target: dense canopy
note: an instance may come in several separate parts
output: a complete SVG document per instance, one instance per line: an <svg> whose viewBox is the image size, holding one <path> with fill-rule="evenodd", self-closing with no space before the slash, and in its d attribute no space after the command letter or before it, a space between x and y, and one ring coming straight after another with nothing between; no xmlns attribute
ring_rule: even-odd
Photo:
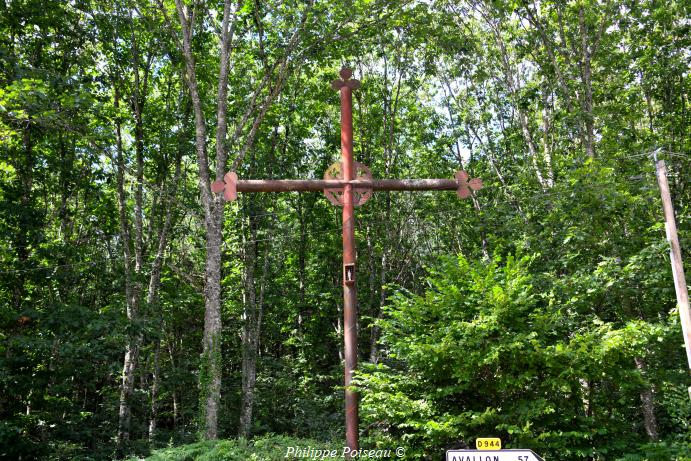
<svg viewBox="0 0 691 461"><path fill-rule="evenodd" d="M340 210L319 193L244 194L227 204L209 186L231 169L242 178L318 179L340 155L339 98L329 85L344 65L362 82L353 102L355 158L370 167L374 178L450 178L463 168L486 185L463 201L452 192L376 192L357 212L360 367L355 380L361 403L361 445L368 448L405 448L405 459L439 460L447 449L472 446L476 437L499 436L505 448L529 448L551 460L691 460L690 383L652 154L666 161L684 261L691 266L691 6L681 0L427 0L285 0L4 0L0 2L0 459L117 459L207 439L242 439L191 445L173 459L191 459L210 449L209 459L282 458L284 444L343 445L343 347Z"/></svg>

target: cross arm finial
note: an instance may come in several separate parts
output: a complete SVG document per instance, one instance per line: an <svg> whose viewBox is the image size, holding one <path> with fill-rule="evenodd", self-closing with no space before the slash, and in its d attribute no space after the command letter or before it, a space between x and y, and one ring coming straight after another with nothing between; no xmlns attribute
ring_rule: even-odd
<svg viewBox="0 0 691 461"><path fill-rule="evenodd" d="M227 201L233 201L237 199L237 187L238 177L236 173L231 171L226 173L223 180L214 181L211 185L211 191L215 193L224 192L224 199Z"/></svg>
<svg viewBox="0 0 691 461"><path fill-rule="evenodd" d="M457 190L457 195L463 199L468 198L471 194L471 190L477 191L483 188L483 181L479 178L470 178L469 174L466 171L463 170L456 172L455 177L458 185Z"/></svg>
<svg viewBox="0 0 691 461"><path fill-rule="evenodd" d="M353 71L349 68L343 67L340 72L341 79L336 79L332 81L331 86L334 90L338 91L345 86L350 88L353 90L360 88L361 82L356 79L351 79Z"/></svg>

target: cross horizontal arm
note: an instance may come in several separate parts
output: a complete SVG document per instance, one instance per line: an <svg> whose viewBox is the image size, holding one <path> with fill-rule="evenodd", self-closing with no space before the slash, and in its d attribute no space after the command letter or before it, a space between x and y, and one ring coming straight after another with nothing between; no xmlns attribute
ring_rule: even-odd
<svg viewBox="0 0 691 461"><path fill-rule="evenodd" d="M384 179L380 180L354 180L350 181L342 180L238 180L236 186L237 192L276 192L299 191L322 191L326 189L337 189L349 184L358 189L401 191L440 190L456 190L458 186L458 181L450 179Z"/></svg>
<svg viewBox="0 0 691 461"><path fill-rule="evenodd" d="M357 205L364 203L373 191L414 191L437 190L456 190L458 195L462 198L470 197L471 190L479 190L482 186L482 181L476 178L472 180L465 171L456 172L455 179L372 179L368 169L365 168L355 177L359 179L347 180L338 177L320 180L238 180L236 172L228 172L225 176L223 181L216 181L211 185L211 189L214 193L223 192L226 200L236 200L238 192L288 192L292 191L309 192L323 191L334 204L339 204L339 199L333 195L343 191L349 186L360 194Z"/></svg>

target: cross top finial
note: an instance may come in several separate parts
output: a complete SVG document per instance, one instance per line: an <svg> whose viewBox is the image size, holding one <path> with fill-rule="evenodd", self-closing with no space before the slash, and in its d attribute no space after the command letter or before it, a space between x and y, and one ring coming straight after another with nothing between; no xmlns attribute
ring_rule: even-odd
<svg viewBox="0 0 691 461"><path fill-rule="evenodd" d="M355 79L351 79L353 71L351 68L343 67L339 73L342 79L336 79L332 81L331 86L334 90L338 91L345 86L354 90L359 88L361 84L360 80Z"/></svg>

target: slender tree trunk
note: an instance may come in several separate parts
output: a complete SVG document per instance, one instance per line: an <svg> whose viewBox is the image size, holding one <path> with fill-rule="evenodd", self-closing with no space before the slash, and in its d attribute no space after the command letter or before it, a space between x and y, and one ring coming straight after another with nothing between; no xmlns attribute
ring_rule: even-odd
<svg viewBox="0 0 691 461"><path fill-rule="evenodd" d="M387 293L385 287L388 273L389 263L388 257L389 241L392 238L387 227L387 231L382 244L382 253L380 265L381 268L379 280L379 295L378 304L375 308L374 323L371 330L370 339L370 350L369 357L371 363L377 363L379 358L379 349L378 345L380 333L380 328L376 323L381 317L382 308L386 300ZM386 216L385 222L390 221L391 202L389 192L386 192L387 196L385 217Z"/></svg>
<svg viewBox="0 0 691 461"><path fill-rule="evenodd" d="M658 426L655 413L655 401L653 391L651 385L647 385L640 393L640 396L644 421L644 426L647 434L651 441L655 442L659 440L659 435ZM647 367L644 360L639 357L634 358L636 369L645 377Z"/></svg>
<svg viewBox="0 0 691 461"><path fill-rule="evenodd" d="M585 21L584 6L579 7L579 26L581 38L581 73L583 88L582 108L585 119L584 121L585 129L585 149L588 156L595 157L594 138L594 123L593 104L592 75L591 64L592 56L591 49L588 42L588 30Z"/></svg>
<svg viewBox="0 0 691 461"><path fill-rule="evenodd" d="M590 380L583 378L579 378L579 383L581 390L581 399L584 412L586 417L592 417L592 398L591 400L592 392L592 384Z"/></svg>
<svg viewBox="0 0 691 461"><path fill-rule="evenodd" d="M17 170L21 186L21 190L20 203L23 210L31 210L34 163L34 142L32 136L32 129L33 123L30 116L26 126L23 130L23 143L25 159L24 162L19 161ZM20 268L25 269L29 260L30 252L29 242L32 238L31 230L35 225L29 221L31 215L28 213L24 213L19 216L20 229L17 235L16 244L17 245L16 252ZM23 271L19 271L16 275L16 279L13 289L14 304L16 311L20 312L23 308L24 300L26 292L26 286L27 273Z"/></svg>
<svg viewBox="0 0 691 461"><path fill-rule="evenodd" d="M134 211L134 225L135 273L141 273L143 262L143 191L144 182L143 180L144 170L144 139L143 112L146 95L142 93L141 83L139 73L139 53L138 44L133 25L132 30L132 69L134 77L133 92L131 98L131 105L134 117L135 125L136 180ZM140 285L139 289L141 290L141 283L138 279L134 282Z"/></svg>
<svg viewBox="0 0 691 461"><path fill-rule="evenodd" d="M176 381L172 380L170 384L171 388L171 395L173 410L173 428L177 430L177 425L179 417L179 412L177 394L177 388ZM177 371L175 363L175 358L173 349L175 340L174 336L169 340L167 342L167 347L169 356L171 371L172 375L175 376Z"/></svg>
<svg viewBox="0 0 691 461"><path fill-rule="evenodd" d="M542 113L543 149L543 155L546 168L546 180L547 186L551 188L554 187L555 181L553 163L553 157L552 142L550 138L551 123L551 119L549 111L549 104L548 87L546 83L542 85L541 94L543 108Z"/></svg>
<svg viewBox="0 0 691 461"><path fill-rule="evenodd" d="M534 13L530 7L526 7L526 11L529 19L538 32L544 47L556 76L561 95L565 103L567 111L571 112L572 108L571 97L571 92L562 73L561 66L556 57L555 50L559 50L558 44L556 43L547 36L542 20L539 16L539 11L537 7Z"/></svg>
<svg viewBox="0 0 691 461"><path fill-rule="evenodd" d="M147 305L151 311L156 307L158 300L158 293L160 288L162 268L166 249L168 244L168 236L172 223L172 214L173 203L177 190L177 186L180 181L181 171L182 152L178 150L175 166L174 176L168 192L163 202L165 215L164 222L159 235L157 252L152 265L147 295ZM149 428L148 435L150 441L154 440L156 427L156 420L158 413L158 404L157 400L160 376L159 366L160 346L160 338L157 337L155 347L154 366L152 380L153 380L151 392ZM162 331L162 320L159 324Z"/></svg>
<svg viewBox="0 0 691 461"><path fill-rule="evenodd" d="M302 345L303 328L303 324L306 314L306 260L307 246L306 224L304 215L305 211L302 202L303 195L301 193L297 199L297 208L300 225L300 239L298 243L298 266L299 288L299 303L297 321L298 334Z"/></svg>
<svg viewBox="0 0 691 461"><path fill-rule="evenodd" d="M635 366L643 379L646 383L644 388L639 394L641 401L641 406L644 422L644 426L647 434L651 441L659 441L659 434L655 411L655 402L653 389L652 385L647 382L647 366L645 360L641 357L634 357ZM637 317L632 304L632 299L625 295L622 300L623 310L627 317L632 318L641 318L640 313ZM625 235L630 236L631 234L624 229Z"/></svg>
<svg viewBox="0 0 691 461"><path fill-rule="evenodd" d="M131 401L133 393L136 365L138 360L139 348L135 338L130 338L126 347L126 351L124 360L120 395L119 414L118 444L121 445L130 439L131 407Z"/></svg>
<svg viewBox="0 0 691 461"><path fill-rule="evenodd" d="M254 351L254 343L258 334L256 327L256 313L257 309L254 273L257 255L256 243L252 242L256 239L255 223L252 222L252 213L250 213L250 227L251 229L249 247L245 254L244 295L244 303L242 343L242 389L239 428L239 436L244 437L250 436L252 410L254 397L254 385L256 378L256 355Z"/></svg>
<svg viewBox="0 0 691 461"><path fill-rule="evenodd" d="M202 101L197 81L195 57L192 44L193 32L196 24L184 0L175 0L176 11L182 31L182 42L173 30L173 34L181 50L185 65L185 83L190 93L195 117L195 144L199 169L199 182L206 234L205 301L205 316L203 342L203 357L200 376L201 402L206 438L215 440L218 436L217 424L221 393L221 251L224 211L224 201L220 194L211 194L211 172L207 155L206 138L207 131ZM282 90L289 72L290 56L297 48L312 2L308 4L294 32L287 42L284 53L274 64L265 69L265 75L252 94L244 114L240 117L232 135L227 139L227 98L230 64L230 54L235 27L239 19L237 9L241 4L225 0L219 41L220 45L220 62L216 101L216 149L215 180L222 180L226 171L228 155L226 145L234 146L238 152L230 170L237 169L252 146L260 125L270 106ZM165 4L159 0L159 6L168 25L172 28ZM259 105L258 99L268 86L269 90ZM273 87L268 84L275 77Z"/></svg>
<svg viewBox="0 0 691 461"><path fill-rule="evenodd" d="M339 303L337 310L337 322L335 326L334 325L335 330L338 340L338 357L340 362L343 362L345 358L344 354L343 343L343 325L342 320L343 312L342 308Z"/></svg>
<svg viewBox="0 0 691 461"><path fill-rule="evenodd" d="M387 295L385 287L387 270L386 269L388 262L386 253L383 253L381 261L382 269L380 275L380 284L378 305L376 309L376 314L371 331L370 340L370 352L369 357L371 363L377 363L379 358L379 349L378 345L380 334L380 328L376 323L381 317L381 310L386 300L386 295Z"/></svg>
<svg viewBox="0 0 691 461"><path fill-rule="evenodd" d="M255 392L257 363L265 294L266 279L269 267L269 253L270 243L268 239L264 246L262 271L260 276L258 298L254 272L259 251L257 239L258 231L261 221L252 218L253 206L253 200L249 201L249 225L252 251L245 251L246 262L245 267L245 305L243 335L243 346L241 411L239 425L239 436L248 438L251 434L253 408ZM275 154L278 131L274 128L268 162L269 170L269 177L271 177Z"/></svg>
<svg viewBox="0 0 691 461"><path fill-rule="evenodd" d="M385 177L390 177L391 171L396 161L395 148L395 138L396 120L402 79L400 55L398 61L399 66L396 70L398 75L395 91L390 92L395 95L392 102L390 97L385 100L384 109L384 121L385 141L384 145L385 167ZM369 354L371 363L377 363L379 356L378 343L381 329L375 324L381 318L381 310L386 298L386 291L385 286L388 274L392 235L390 226L386 226L385 234L382 244L381 268L379 280L379 303L375 306L374 319L370 334L370 349ZM386 190L385 222L391 221L391 193ZM385 85L388 85L387 68L385 59Z"/></svg>
<svg viewBox="0 0 691 461"><path fill-rule="evenodd" d="M203 342L203 356L201 365L200 380L202 415L205 437L211 439L218 439L218 413L220 404L222 372L221 327L221 251L224 209L224 200L217 194L212 195L210 188L211 177L206 148L206 127L202 102L197 83L195 58L192 49L193 24L187 7L182 0L174 0L182 32L182 52L185 63L185 81L190 93L195 119L195 144L199 169L199 182L206 234L205 292L205 312ZM231 1L225 0L222 29L220 61L221 65L219 75L217 101L216 160L216 180L221 180L226 167L227 157L225 142L227 126L226 116L229 61Z"/></svg>
<svg viewBox="0 0 691 461"><path fill-rule="evenodd" d="M520 128L527 145L531 162L533 166L538 182L543 189L547 189L549 186L543 175L538 159L538 150L530 129L530 125L528 116L526 112L519 103L520 75L518 71L514 69L506 44L502 36L499 23L490 17L484 12L486 23L491 27L496 44L500 51L502 60L502 66L504 73L504 82L512 96L512 102L516 112Z"/></svg>
<svg viewBox="0 0 691 461"><path fill-rule="evenodd" d="M265 290L269 259L269 246L268 241L264 249L262 270L259 283L259 293L258 300L256 295L257 291L254 275L255 262L258 255L256 246L253 244L254 249L246 266L245 287L246 292L243 335L242 389L242 395L239 434L242 437L249 437L251 433L252 416L255 392L257 363L265 294ZM252 240L256 240L256 232L252 232Z"/></svg>
<svg viewBox="0 0 691 461"><path fill-rule="evenodd" d="M148 437L149 443L153 443L155 439L158 413L158 396L160 376L160 338L155 341L154 360L152 374L152 379L150 407L150 414L148 430Z"/></svg>
<svg viewBox="0 0 691 461"><path fill-rule="evenodd" d="M126 314L129 325L133 325L138 316L139 304L139 295L137 284L133 282L133 272L131 252L130 246L131 242L124 185L125 162L122 144L121 124L119 119L116 119L117 181L118 201L120 228L120 236L124 259L125 273ZM134 384L134 375L139 353L139 345L136 333L129 332L123 364L119 404L118 435L118 446L130 439L131 404ZM120 96L117 83L116 82L114 102L116 111L119 107Z"/></svg>
<svg viewBox="0 0 691 461"><path fill-rule="evenodd" d="M220 407L222 371L221 326L221 258L222 230L220 222L214 219L212 224L207 228L206 260L205 313L204 325L202 371L200 378L205 429L205 435L207 439L214 440L218 438L218 412ZM216 203L217 207L222 208L220 204Z"/></svg>
<svg viewBox="0 0 691 461"><path fill-rule="evenodd" d="M60 204L58 214L60 221L60 236L65 243L69 242L71 234L70 216L68 202L69 202L71 185L71 176L74 169L74 156L73 151L68 152L67 146L62 134L59 134L60 165L59 170L60 194Z"/></svg>
<svg viewBox="0 0 691 461"><path fill-rule="evenodd" d="M134 238L127 232L120 231L124 246L129 254L130 241L134 248L134 259L133 276L129 276L126 285L130 284L130 294L131 300L128 304L127 315L130 326L135 323L139 315L140 295L142 291L141 274L143 270L144 247L143 234L143 199L144 177L144 137L143 114L148 76L148 65L144 71L144 78L142 83L139 73L139 50L134 26L132 26L132 68L134 79L131 106L135 123L136 184L134 207ZM121 390L119 417L119 433L118 440L120 444L129 439L131 412L131 401L134 385L134 376L136 371L139 353L143 337L141 333L130 333L123 368L123 380ZM124 189L124 173L125 165L120 121L118 119L116 127L118 158L118 194L121 224L128 228L126 201ZM126 263L126 272L132 273L131 263ZM116 110L119 105L119 94L116 88ZM160 280L160 266L157 276ZM126 254L128 260L131 255Z"/></svg>
<svg viewBox="0 0 691 461"><path fill-rule="evenodd" d="M610 11L609 7L604 10L600 24L599 30L597 30L594 37L590 36L588 26L585 22L585 9L582 4L578 10L578 26L581 39L581 54L580 58L581 72L581 81L583 85L583 94L581 107L585 118L584 122L585 128L585 150L589 157L595 157L595 116L593 112L593 96L592 65L593 56L596 54L607 24Z"/></svg>

